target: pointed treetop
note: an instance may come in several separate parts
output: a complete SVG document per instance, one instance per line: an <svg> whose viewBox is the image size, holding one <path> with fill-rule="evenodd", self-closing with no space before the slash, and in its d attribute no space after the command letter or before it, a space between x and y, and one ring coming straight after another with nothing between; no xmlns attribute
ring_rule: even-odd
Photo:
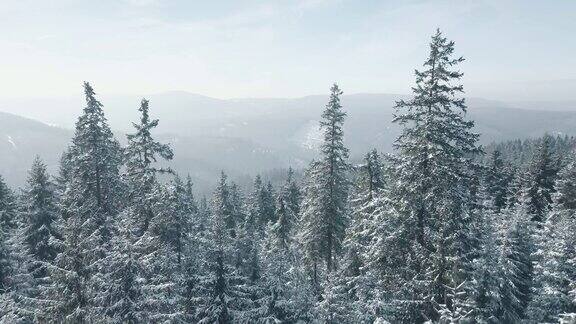
<svg viewBox="0 0 576 324"><path fill-rule="evenodd" d="M84 81L83 85L86 97L95 95L94 91L92 87L89 83L90 82Z"/></svg>
<svg viewBox="0 0 576 324"><path fill-rule="evenodd" d="M292 167L290 166L287 173L287 177L286 181L287 183L291 183L293 181L294 171Z"/></svg>
<svg viewBox="0 0 576 324"><path fill-rule="evenodd" d="M139 110L142 114L141 119L141 121L143 125L148 124L149 120L149 100L148 100L144 98L141 100L141 104Z"/></svg>
<svg viewBox="0 0 576 324"><path fill-rule="evenodd" d="M84 82L83 87L84 85L84 91L86 99L87 105L84 110L87 111L88 109L88 111L96 109L101 109L103 105L96 99L96 93L95 93L93 88L88 82Z"/></svg>

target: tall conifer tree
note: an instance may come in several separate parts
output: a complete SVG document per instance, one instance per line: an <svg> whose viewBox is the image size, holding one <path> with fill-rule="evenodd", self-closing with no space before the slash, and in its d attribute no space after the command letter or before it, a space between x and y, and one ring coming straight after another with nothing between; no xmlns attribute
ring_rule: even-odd
<svg viewBox="0 0 576 324"><path fill-rule="evenodd" d="M324 263L326 270L330 272L336 269L338 257L341 252L342 243L348 218L347 203L349 182L347 178L349 167L347 162L348 150L344 145L344 138L343 125L346 114L342 109L340 98L342 92L336 83L331 88L330 98L322 115L320 126L323 133L323 141L321 147L321 156L319 161L313 162L309 169L307 183L305 188L300 231L300 237L303 243L309 261L314 270L314 280L318 283L317 268L320 263Z"/></svg>
<svg viewBox="0 0 576 324"><path fill-rule="evenodd" d="M35 277L42 278L47 276L46 267L41 264L44 262L52 263L61 249L60 242L62 238L57 227L61 224L60 216L58 212L57 201L55 190L55 186L50 180L46 169L46 165L41 161L39 157L36 157L29 172L27 184L22 195L22 207L25 227L24 232L24 240L29 252L32 256L35 263L33 271Z"/></svg>
<svg viewBox="0 0 576 324"><path fill-rule="evenodd" d="M55 321L63 321L80 322L93 320L99 312L94 302L94 283L92 279L101 269L97 265L106 255L110 248L110 241L113 235L113 223L121 205L122 186L119 175L119 170L121 163L121 149L114 137L105 117L102 104L96 99L94 90L89 83L84 82L86 105L76 124L75 133L69 150L66 155L66 173L62 203L62 210L64 219L63 232L63 251L56 257L54 265L49 268L53 284L49 297L53 305L45 310L53 316Z"/></svg>
<svg viewBox="0 0 576 324"><path fill-rule="evenodd" d="M431 41L429 58L425 61L423 71L416 71L416 85L413 89L414 99L397 101L394 122L402 126L403 130L396 143L399 154L396 164L398 181L402 184L397 190L399 209L404 216L407 244L417 244L416 257L420 258L418 274L424 275L421 282L427 282L422 299L431 301L430 305L434 311L427 315L433 318L446 317L455 320L461 319L463 308L459 303L462 293L457 291L470 279L468 271L470 265L468 240L470 233L470 212L468 208L471 195L470 190L473 179L473 157L481 151L477 145L478 135L472 132L473 122L465 119L466 108L465 99L457 96L463 92L463 86L458 83L463 74L455 69L464 58L453 58L454 43L446 39L438 29Z"/></svg>

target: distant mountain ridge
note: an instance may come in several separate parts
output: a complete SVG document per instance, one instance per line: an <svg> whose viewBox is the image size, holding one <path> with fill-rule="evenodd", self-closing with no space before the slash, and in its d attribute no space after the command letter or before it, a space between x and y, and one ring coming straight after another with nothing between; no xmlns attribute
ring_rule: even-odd
<svg viewBox="0 0 576 324"><path fill-rule="evenodd" d="M50 126L41 122L7 113L0 112L0 173L6 180L10 184L14 186L21 185L26 177L29 168L35 155L39 155L44 159L51 171L56 171L61 154L67 146L72 134L71 130Z"/></svg>
<svg viewBox="0 0 576 324"><path fill-rule="evenodd" d="M182 92L170 92L149 96L152 118L160 118L157 135L162 141L171 143L175 151L174 169L183 173L190 173L199 187L210 186L221 169L225 169L234 177L248 177L254 173L287 166L304 167L316 154L316 149L321 138L317 125L328 96L318 95L299 98L235 99L223 100ZM4 113L0 114L0 172L13 185L21 185L34 155L39 153L50 165L55 166L63 149L68 145L74 123L84 106L81 95L77 98L9 101L0 99L0 110L7 110L43 121L44 123ZM468 101L469 117L476 121L476 131L482 134L481 140L484 144L496 141L539 136L545 133L576 135L576 111L554 111L525 109L518 103L513 104L471 97ZM390 151L400 129L392 123L394 102L409 96L389 94L353 94L342 96L342 103L348 115L345 124L346 143L351 150L351 159L358 159L372 147L383 151ZM102 96L98 97L104 105L106 115L119 140L123 141L137 115L140 96ZM46 124L61 125L66 128L51 127Z"/></svg>

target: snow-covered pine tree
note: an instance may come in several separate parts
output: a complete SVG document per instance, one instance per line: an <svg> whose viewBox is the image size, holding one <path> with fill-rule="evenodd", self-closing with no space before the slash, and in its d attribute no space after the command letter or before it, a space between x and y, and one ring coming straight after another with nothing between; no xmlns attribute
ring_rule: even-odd
<svg viewBox="0 0 576 324"><path fill-rule="evenodd" d="M122 186L119 175L119 170L121 163L121 149L114 137L105 117L102 104L96 99L94 89L85 81L84 86L86 105L76 124L75 133L65 159L66 163L66 174L61 205L64 221L62 233L64 239L62 252L56 258L54 264L49 266L52 285L48 290L51 306L44 309L54 321L84 322L98 318L98 308L93 304L94 286L92 276L101 270L97 265L106 255L110 248L110 241L113 235L113 222L122 204Z"/></svg>
<svg viewBox="0 0 576 324"><path fill-rule="evenodd" d="M324 286L322 297L313 309L313 313L316 321L328 324L345 323L350 322L359 323L371 323L369 322L364 322L353 318L356 314L350 309L346 298L347 292L345 291L346 287L337 283L337 279L335 279L338 270L328 273Z"/></svg>
<svg viewBox="0 0 576 324"><path fill-rule="evenodd" d="M496 315L501 306L501 293L500 288L507 283L502 283L503 277L499 261L500 259L500 239L501 227L504 225L500 219L500 215L492 205L494 202L494 197L487 196L487 201L481 210L477 211L477 215L479 218L477 233L479 244L478 255L473 261L473 275L471 288L473 292L471 299L472 304L470 308L473 312L470 317L476 322L483 323L495 323L499 321Z"/></svg>
<svg viewBox="0 0 576 324"><path fill-rule="evenodd" d="M38 156L34 160L28 176L27 184L22 193L21 201L21 208L23 213L24 229L24 240L30 254L32 255L34 263L32 272L36 278L45 278L48 274L44 262L52 263L61 249L60 243L62 238L57 227L61 222L57 204L57 197L55 191L55 186L50 180L45 165Z"/></svg>
<svg viewBox="0 0 576 324"><path fill-rule="evenodd" d="M208 221L210 217L211 213L210 207L207 199L205 195L199 200L198 207L197 218L195 224L196 222L197 228L197 232L205 234L205 230L207 229Z"/></svg>
<svg viewBox="0 0 576 324"><path fill-rule="evenodd" d="M235 247L237 254L235 263L237 268L240 270L243 275L250 279L251 283L255 283L260 279L261 273L259 260L260 254L260 242L262 238L263 229L261 230L257 213L249 212L246 216L245 221L238 227L236 232L237 236L235 240L236 245Z"/></svg>
<svg viewBox="0 0 576 324"><path fill-rule="evenodd" d="M510 183L512 180L512 175L502 156L501 152L498 149L492 152L487 168L485 178L486 188L486 192L492 200L491 207L497 212L498 212L507 206L508 198L510 194Z"/></svg>
<svg viewBox="0 0 576 324"><path fill-rule="evenodd" d="M506 200L506 204L507 208L514 208L518 205L522 195L523 179L525 172L524 167L519 167L519 170L516 170L512 176L509 186L509 190L508 195Z"/></svg>
<svg viewBox="0 0 576 324"><path fill-rule="evenodd" d="M50 285L50 281L47 264L52 264L61 249L61 242L62 238L58 227L61 223L59 211L57 206L56 187L50 180L44 163L36 156L29 172L27 183L20 196L21 225L17 232L21 237L12 239L18 239L18 249L22 249L20 258L20 262L25 262L26 266L20 265L20 271L27 271L31 278L27 284L30 288L28 295L28 309L41 309L43 305L42 301L45 288Z"/></svg>
<svg viewBox="0 0 576 324"><path fill-rule="evenodd" d="M75 132L68 154L69 179L63 199L63 204L70 213L79 214L85 220L89 220L95 226L90 230L95 230L103 243L110 238L111 233L110 224L108 218L113 217L118 211L121 205L122 186L119 175L119 170L121 163L121 149L110 128L105 117L102 104L96 99L94 89L85 81L84 88L86 99L86 105L76 124Z"/></svg>
<svg viewBox="0 0 576 324"><path fill-rule="evenodd" d="M298 220L300 213L300 208L302 197L301 191L294 177L294 172L291 166L288 170L286 180L279 194L284 202L285 206L294 217Z"/></svg>
<svg viewBox="0 0 576 324"><path fill-rule="evenodd" d="M375 213L382 211L385 192L384 167L379 155L375 149L365 155L363 164L357 167L357 179L351 201L351 213L350 224L346 231L344 243L344 254L341 268L332 278L332 293L333 303L343 303L349 306L335 308L346 311L339 316L350 322L367 323L373 321L375 317L374 311L369 300L373 298L372 292L374 283L370 276L366 274L368 261L366 259L368 251L380 224L375 224Z"/></svg>
<svg viewBox="0 0 576 324"><path fill-rule="evenodd" d="M14 311L16 308L15 302L11 293L11 278L16 266L14 265L12 253L9 243L9 237L5 230L0 229L0 323L9 323L14 317Z"/></svg>
<svg viewBox="0 0 576 324"><path fill-rule="evenodd" d="M560 161L553 151L553 138L549 135L545 135L541 140L534 155L533 156L523 177L522 192L529 208L529 212L533 215L532 220L539 222L544 222L546 217L552 206L552 198L555 191L555 183L560 167Z"/></svg>
<svg viewBox="0 0 576 324"><path fill-rule="evenodd" d="M167 184L155 184L150 195L150 212L153 216L149 221L148 228L143 234L139 234L140 228L133 226L134 215L131 208L126 208L123 226L132 230L124 234L124 238L121 242L129 251L120 252L119 260L126 258L125 265L131 267L125 271L132 271L132 277L118 276L122 282L131 284L130 288L120 292L133 294L134 298L128 306L132 307L131 314L148 322L169 323L187 322L191 312L188 303L192 297L188 295L188 280L194 280L195 273L190 271L199 265L189 263L196 257L189 254L193 250L191 246L192 224L192 207L193 203L187 193L186 186L177 175L174 180Z"/></svg>
<svg viewBox="0 0 576 324"><path fill-rule="evenodd" d="M296 224L296 218L292 210L287 207L284 199L280 195L277 200L277 207L276 211L277 219L275 223L268 223L270 224L274 224L270 230L274 232L274 237L276 241L276 244L278 244L287 252L293 244L293 232L295 228Z"/></svg>
<svg viewBox="0 0 576 324"><path fill-rule="evenodd" d="M179 211L182 223L180 227L181 231L180 237L182 250L182 255L179 264L180 278L181 282L179 283L180 303L179 307L183 314L183 321L190 322L194 320L196 313L196 300L195 291L200 280L202 263L204 259L205 245L205 230L207 215L201 215L206 207L201 200L200 207L197 203L192 189L193 185L191 177L187 175L186 182L181 185L178 184L178 178L174 179L174 184L177 190L179 204Z"/></svg>
<svg viewBox="0 0 576 324"><path fill-rule="evenodd" d="M278 218L275 223L269 223L264 231L264 237L261 244L261 253L262 285L265 291L264 296L258 301L260 306L256 318L262 323L272 323L283 322L292 323L311 320L311 310L316 301L310 282L305 273L298 249L299 245L293 238L292 232L294 227L289 216L292 212L285 207L283 197L278 197L276 214Z"/></svg>
<svg viewBox="0 0 576 324"><path fill-rule="evenodd" d="M533 233L534 229L533 224L530 220L529 208L522 199L515 207L503 210L502 217L499 228L501 244L499 248L500 288L500 307L496 313L496 317L500 322L511 323L515 323L520 321L524 318L526 309L530 296L530 287L532 283L532 254L534 250Z"/></svg>
<svg viewBox="0 0 576 324"><path fill-rule="evenodd" d="M172 252L176 258L178 264L181 264L184 257L184 251L185 247L188 242L188 235L192 230L192 221L194 216L192 208L193 202L189 200L186 190L185 184L181 181L180 177L176 175L174 179L167 185L161 187L159 191L159 196L153 207L154 216L150 221L150 229L153 234L159 236L160 239L171 247Z"/></svg>
<svg viewBox="0 0 576 324"><path fill-rule="evenodd" d="M148 229L149 223L154 216L151 210L154 199L153 195L155 192L157 181L156 174L170 172L170 169L159 168L154 165L159 158L170 161L173 157L173 152L169 146L155 141L151 133L153 129L157 127L158 123L158 119L150 119L149 112L149 101L143 98L139 109L141 115L139 124L133 123L136 132L127 135L128 144L125 149L126 169L125 174L129 187L128 195L137 226L138 226L140 236Z"/></svg>
<svg viewBox="0 0 576 324"><path fill-rule="evenodd" d="M226 229L232 237L236 236L235 232L236 228L236 221L234 215L234 208L231 197L230 186L227 182L227 176L222 170L220 177L219 182L217 186L213 195L213 199L211 205L212 213L220 215L224 218L226 225Z"/></svg>
<svg viewBox="0 0 576 324"><path fill-rule="evenodd" d="M7 230L0 226L0 289L0 294L5 294L10 288L10 276L13 270L12 262L11 257L11 252L9 248L8 239L8 235Z"/></svg>
<svg viewBox="0 0 576 324"><path fill-rule="evenodd" d="M186 321L183 307L185 303L183 296L183 287L184 280L182 271L176 256L171 245L160 237L149 232L145 232L137 242L140 253L139 260L144 270L144 276L145 280L141 286L142 292L143 312L150 322L155 323L182 323ZM149 223L152 226L154 219Z"/></svg>
<svg viewBox="0 0 576 324"><path fill-rule="evenodd" d="M379 154L375 148L365 155L363 165L360 166L358 184L359 189L367 194L366 198L371 199L381 190L385 188L385 170Z"/></svg>
<svg viewBox="0 0 576 324"><path fill-rule="evenodd" d="M410 242L420 248L417 253L420 260L417 271L428 284L423 296L417 298L430 301L435 311L424 315L432 319L438 319L441 312L454 320L462 319L457 299L466 298L456 291L470 279L469 267L470 263L468 246L471 198L470 190L473 177L474 156L480 152L477 142L479 135L472 132L473 122L465 119L466 109L465 99L457 96L463 92L463 86L458 83L463 74L455 69L464 58L453 58L454 43L446 39L438 29L430 42L430 55L424 64L425 70L416 72L416 85L413 89L414 99L397 101L394 122L402 126L403 130L396 143L399 155L396 161L398 187L396 200L400 203L399 209L407 222L403 227Z"/></svg>
<svg viewBox="0 0 576 324"><path fill-rule="evenodd" d="M273 193L271 184L265 185L259 175L256 175L254 182L252 192L249 197L249 204L248 211L257 221L259 231L262 232L265 226L270 222L275 222Z"/></svg>
<svg viewBox="0 0 576 324"><path fill-rule="evenodd" d="M237 254L236 266L241 272L245 276L250 279L250 282L256 287L261 276L261 265L259 261L260 255L260 245L265 229L266 221L270 216L270 207L267 203L267 197L266 188L263 184L260 176L258 175L254 179L253 190L249 197L247 205L245 209L247 210L245 220L238 227L237 231L236 248ZM253 299L259 299L261 296L253 296ZM257 288L253 293L258 293Z"/></svg>
<svg viewBox="0 0 576 324"><path fill-rule="evenodd" d="M152 322L162 322L166 321L177 322L185 319L182 310L183 298L184 272L182 267L191 217L189 202L187 201L185 184L178 177L171 183L163 185L158 182L157 174L172 173L170 169L156 166L159 159L170 160L174 157L169 145L157 142L152 135L152 131L157 127L159 120L150 118L148 100L143 99L139 108L141 114L139 123L134 123L135 132L127 135L128 144L125 150L126 169L124 174L128 185L128 200L125 212L128 218L132 220L131 232L139 238L133 243L128 240L127 244L135 244L134 251L137 255L134 261L134 268L143 270L139 274L143 279L137 282L141 300L137 301L140 305L140 316ZM123 254L127 257L134 257L130 254Z"/></svg>
<svg viewBox="0 0 576 324"><path fill-rule="evenodd" d="M6 231L8 231L16 228L18 224L17 221L17 209L15 196L11 189L7 185L4 180L0 175L0 228L2 228Z"/></svg>
<svg viewBox="0 0 576 324"><path fill-rule="evenodd" d="M347 176L349 166L346 160L348 156L348 150L344 145L343 125L346 114L342 109L340 98L342 92L336 83L331 88L330 98L322 115L320 126L323 133L323 141L321 147L321 158L311 164L307 173L300 227L299 237L306 252L306 258L312 270L314 282L318 285L320 281L318 267L324 263L327 272L335 271L341 250L348 217L347 203L349 182Z"/></svg>
<svg viewBox="0 0 576 324"><path fill-rule="evenodd" d="M209 220L209 225L207 229L205 259L202 269L203 273L199 280L196 293L198 297L197 312L195 321L199 323L229 323L247 321L250 317L249 312L252 307L252 301L250 297L250 291L246 284L248 280L235 266L237 252L235 248L236 231L234 229L235 223L231 221L232 211L229 188L226 175L222 172L220 180L213 196L212 205L212 213Z"/></svg>
<svg viewBox="0 0 576 324"><path fill-rule="evenodd" d="M90 265L92 264L90 252L94 247L92 242L93 236L88 240L83 226L85 222L77 214L73 214L64 221L62 228L63 241L62 250L55 259L53 265L48 265L48 270L50 274L50 285L44 292L47 304L42 308L44 312L41 316L48 322L83 322L90 321L95 312L93 303L94 291L91 279L94 272Z"/></svg>
<svg viewBox="0 0 576 324"><path fill-rule="evenodd" d="M0 233L1 237L0 244L0 264L3 264L0 267L0 293L9 290L10 283L9 282L9 277L12 270L10 266L12 262L10 254L9 241L10 237L16 230L18 225L17 218L17 209L15 197L11 189L6 184L0 175Z"/></svg>
<svg viewBox="0 0 576 324"><path fill-rule="evenodd" d="M114 323L122 323L135 324L150 321L147 315L142 288L142 284L145 280L144 276L145 272L140 258L141 252L137 243L139 238L136 234L136 230L133 226L133 220L128 208L118 215L117 223L115 227L117 230L112 239L112 248L101 264L105 268L104 275L96 277L95 280L99 280L98 286L102 288L94 297L97 304L103 308L101 320L105 320Z"/></svg>
<svg viewBox="0 0 576 324"><path fill-rule="evenodd" d="M16 203L15 196L11 190L0 175L0 323L28 323L35 319L35 307L38 305L31 300L34 278L30 275L29 270L31 267L31 259L24 243L23 227L23 223L18 212Z"/></svg>
<svg viewBox="0 0 576 324"><path fill-rule="evenodd" d="M246 319L255 320L263 307L259 304L264 293L261 281L262 271L260 262L261 252L260 244L263 236L263 230L260 224L262 215L266 215L266 213L259 213L265 209L257 208L255 212L247 212L251 207L246 205L243 198L243 194L236 184L231 184L231 199L234 223L236 224L233 240L233 249L235 256L234 265L238 274L246 279L246 281L242 288L253 303L252 309L246 311L243 315ZM266 187L261 186L259 201L265 200L265 195Z"/></svg>
<svg viewBox="0 0 576 324"><path fill-rule="evenodd" d="M365 263L360 282L359 306L363 304L367 306L364 313L366 317L405 323L422 322L422 313L431 312L429 303L421 298L425 293L425 283L418 278L422 260L422 254L421 247L414 243L414 227L417 223L407 221L405 213L401 213L398 209L400 204L392 200L393 194L385 192L381 195L377 195L370 206L373 212L368 215L367 230L366 234L362 233L355 241L361 241L367 237L369 239L363 259ZM396 179L393 178L389 180L396 183ZM351 233L351 237L358 236ZM391 187L384 190L394 189Z"/></svg>
<svg viewBox="0 0 576 324"><path fill-rule="evenodd" d="M576 211L576 160L573 152L567 164L558 175L556 183L552 210L541 228L537 233L537 248L534 254L535 265L534 270L534 277L532 287L532 295L527 312L528 318L535 322L556 322L562 319L562 314L576 313L576 303L573 290L576 284L576 271L573 267L576 263L576 238L574 234L576 230L576 222L574 218Z"/></svg>
<svg viewBox="0 0 576 324"><path fill-rule="evenodd" d="M572 244L575 240L567 240L575 232L566 233L566 228L573 231L575 227L564 219L559 219L559 214L552 214L537 231L537 238L536 249L533 255L534 263L534 271L531 289L531 296L526 313L527 317L534 323L547 323L558 322L562 314L575 312L574 302L570 293L570 284L574 279L573 265L568 257L569 251L575 249L571 246L567 246L567 242Z"/></svg>
<svg viewBox="0 0 576 324"><path fill-rule="evenodd" d="M258 319L262 322L269 323L281 322L286 321L294 315L290 306L289 296L287 292L289 288L289 271L291 264L290 252L282 236L281 231L277 228L282 227L280 220L275 224L269 223L265 229L261 247L262 252L261 265L263 276L263 284L266 289L265 295L260 302L263 308L258 315ZM282 217L282 213L277 216Z"/></svg>
<svg viewBox="0 0 576 324"><path fill-rule="evenodd" d="M293 245L293 239L296 234L297 227L299 222L299 215L301 199L300 190L293 178L293 172L292 168L289 168L286 180L276 199L276 210L275 212L276 224L280 224L279 227L282 242L287 248Z"/></svg>
<svg viewBox="0 0 576 324"><path fill-rule="evenodd" d="M31 267L31 256L27 252L23 239L23 230L20 223L17 228L11 229L4 229L0 228L0 323L28 323L41 320L38 311L39 304L35 296L36 287L34 287L35 280L29 271Z"/></svg>
<svg viewBox="0 0 576 324"><path fill-rule="evenodd" d="M277 219L275 212L276 208L275 203L275 198L276 196L274 188L271 182L269 180L268 182L263 190L262 195L262 207L263 215L265 215L266 223L275 223Z"/></svg>
<svg viewBox="0 0 576 324"><path fill-rule="evenodd" d="M244 194L236 183L232 182L229 187L230 196L231 216L229 220L229 225L232 230L234 235L237 235L236 232L242 225L246 218L246 212L245 207Z"/></svg>
<svg viewBox="0 0 576 324"><path fill-rule="evenodd" d="M195 197L193 190L193 184L194 186L192 179L190 175L187 175L185 185L184 183L185 190L183 194L184 203L183 201L184 206L190 213L191 214L196 215L198 212L198 204Z"/></svg>
<svg viewBox="0 0 576 324"><path fill-rule="evenodd" d="M71 170L72 169L71 160L69 152L71 151L69 145L65 150L60 156L58 173L54 179L54 183L56 187L56 192L59 197L63 196L66 189L67 183L70 182Z"/></svg>
<svg viewBox="0 0 576 324"><path fill-rule="evenodd" d="M345 248L349 262L356 259L361 255L365 253L372 237L374 224L374 213L380 207L379 203L382 199L385 190L384 167L380 157L375 149L365 155L363 164L358 167L358 174L351 202L352 210L350 224L346 231ZM356 270L348 269L354 272L358 272L361 265L357 264ZM350 265L356 262L351 262Z"/></svg>

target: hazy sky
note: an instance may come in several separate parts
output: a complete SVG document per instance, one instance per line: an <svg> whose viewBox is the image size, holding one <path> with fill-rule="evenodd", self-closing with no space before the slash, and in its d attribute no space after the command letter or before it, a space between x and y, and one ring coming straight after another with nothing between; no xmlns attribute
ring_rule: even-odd
<svg viewBox="0 0 576 324"><path fill-rule="evenodd" d="M504 100L576 100L576 0L533 1L525 0L392 1L340 0L252 1L216 1L120 0L78 1L74 0L16 1L0 0L0 97L68 96L80 92L82 80L92 81L98 93L119 94L143 94L180 90L221 98L246 97L294 97L327 92L331 82L338 81L346 93L372 92L385 93L409 93L413 80L413 70L421 65L427 54L427 42L437 26L449 37L456 42L456 52L467 59L461 68L465 75L464 85L469 95Z"/></svg>

